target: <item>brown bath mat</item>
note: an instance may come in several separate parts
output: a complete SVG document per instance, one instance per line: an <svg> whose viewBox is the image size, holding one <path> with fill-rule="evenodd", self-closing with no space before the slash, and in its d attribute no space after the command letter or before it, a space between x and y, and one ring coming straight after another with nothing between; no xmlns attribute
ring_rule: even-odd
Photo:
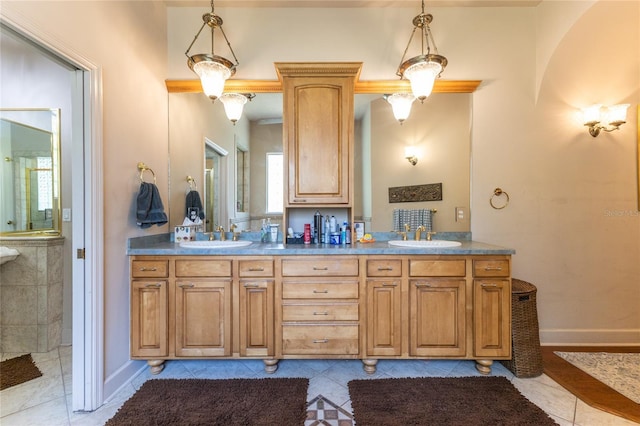
<svg viewBox="0 0 640 426"><path fill-rule="evenodd" d="M359 426L416 425L445 425L449 426L492 425L524 425L539 426L556 424L546 413L523 396L505 377L493 377L429 378L379 379L369 380L355 380L348 383L355 423Z"/></svg>
<svg viewBox="0 0 640 426"><path fill-rule="evenodd" d="M21 356L3 361L0 364L0 390L2 390L28 381L43 375L33 361L31 354L27 354Z"/></svg>
<svg viewBox="0 0 640 426"><path fill-rule="evenodd" d="M145 382L141 387L119 410L106 424L106 426L127 425L218 425L223 426L246 425L305 425L308 379L298 378L274 378L272 379L237 379L219 380L197 379L155 379Z"/></svg>

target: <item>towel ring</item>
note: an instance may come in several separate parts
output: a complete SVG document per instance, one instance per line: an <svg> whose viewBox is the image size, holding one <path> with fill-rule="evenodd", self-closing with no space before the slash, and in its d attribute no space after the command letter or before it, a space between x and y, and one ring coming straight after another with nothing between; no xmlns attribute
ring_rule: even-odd
<svg viewBox="0 0 640 426"><path fill-rule="evenodd" d="M495 209L502 209L506 207L509 203L510 199L508 193L500 188L495 188L494 192L489 201L490 201L490 205ZM502 196L503 194L506 198L506 200L503 205L497 206L494 203L494 198L497 198Z"/></svg>
<svg viewBox="0 0 640 426"><path fill-rule="evenodd" d="M189 185L189 190L197 190L197 184L195 180L192 176L187 176L187 178L186 179Z"/></svg>
<svg viewBox="0 0 640 426"><path fill-rule="evenodd" d="M145 164L143 162L139 162L137 165L138 170L140 171L140 176L139 174L140 181L144 183L145 182L143 177L144 171L148 171L152 174L153 178L153 182L155 185L156 181L156 177L154 171Z"/></svg>

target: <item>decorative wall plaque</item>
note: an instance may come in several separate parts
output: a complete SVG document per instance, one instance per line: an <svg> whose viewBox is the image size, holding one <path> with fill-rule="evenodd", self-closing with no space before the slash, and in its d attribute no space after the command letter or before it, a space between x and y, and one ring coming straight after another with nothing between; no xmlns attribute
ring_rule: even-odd
<svg viewBox="0 0 640 426"><path fill-rule="evenodd" d="M389 188L389 203L409 202L432 201L442 201L442 183L434 183L432 184L428 184L409 186L397 187Z"/></svg>

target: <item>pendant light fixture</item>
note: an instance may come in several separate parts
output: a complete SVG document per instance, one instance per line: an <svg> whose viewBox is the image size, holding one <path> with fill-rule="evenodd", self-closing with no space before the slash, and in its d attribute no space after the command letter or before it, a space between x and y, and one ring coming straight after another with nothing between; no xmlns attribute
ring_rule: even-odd
<svg viewBox="0 0 640 426"><path fill-rule="evenodd" d="M190 69L200 77L203 90L206 95L213 100L221 96L224 89L225 81L230 77L234 75L236 71L236 67L239 63L222 27L223 19L214 13L214 2L211 0L211 12L205 13L202 17L204 22L195 36L185 53L188 59L187 63ZM189 55L190 50L206 25L210 28L211 36L211 53ZM219 29L223 36L235 61L235 64L223 57L215 54L214 46L215 36L215 29Z"/></svg>
<svg viewBox="0 0 640 426"><path fill-rule="evenodd" d="M235 125L240 118L242 114L244 106L246 102L252 100L255 95L256 94L224 93L218 98L223 104L227 118Z"/></svg>
<svg viewBox="0 0 640 426"><path fill-rule="evenodd" d="M400 77L410 80L413 95L422 102L431 94L435 80L439 76L446 66L448 62L444 56L438 54L437 48L429 26L433 19L432 14L425 14L424 9L424 0L422 0L422 10L420 14L415 17L412 22L414 27L396 73ZM420 55L410 58L405 61L405 57L415 34L418 29L420 30L420 37L421 51Z"/></svg>
<svg viewBox="0 0 640 426"><path fill-rule="evenodd" d="M384 97L391 105L394 116L401 124L407 119L410 114L412 103L416 100L415 96L411 93L395 93L391 95L385 95Z"/></svg>

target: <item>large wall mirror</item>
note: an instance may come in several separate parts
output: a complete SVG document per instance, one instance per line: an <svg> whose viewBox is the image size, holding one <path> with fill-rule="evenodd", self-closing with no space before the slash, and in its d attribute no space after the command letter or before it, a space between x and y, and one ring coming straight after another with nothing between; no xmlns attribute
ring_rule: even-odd
<svg viewBox="0 0 640 426"><path fill-rule="evenodd" d="M365 221L370 231L391 231L393 209L429 208L437 210L435 230L462 232L470 231L469 209L470 201L471 109L472 93L478 85L478 81L438 82L433 94L422 104L415 102L410 117L401 125L395 119L384 94L406 89L399 81L359 82L356 88L355 158L354 183L355 191L354 214L357 220ZM267 213L267 155L282 150L282 100L278 81L230 81L233 91L257 93L256 97L246 104L242 119L235 126L226 119L221 103L208 100L199 90L199 83L168 81L169 99L170 198L169 219L172 226L182 222L186 175L202 176L203 183L209 182L206 168L198 169L206 155L204 139L208 138L229 152L228 166L219 176L219 195L204 186L204 199L221 196L229 200L217 218L208 218L226 227L231 223L238 223L240 229L258 230L262 218L275 216ZM443 196L441 201L389 203L389 188L430 184L441 183ZM404 151L411 146L418 154L418 162L414 167L405 158ZM455 220L455 207L464 207L467 213L465 220Z"/></svg>
<svg viewBox="0 0 640 426"><path fill-rule="evenodd" d="M2 177L0 220L0 234L8 236L21 236L60 235L60 190L59 186L60 142L60 111L56 109L0 109L0 173Z"/></svg>

